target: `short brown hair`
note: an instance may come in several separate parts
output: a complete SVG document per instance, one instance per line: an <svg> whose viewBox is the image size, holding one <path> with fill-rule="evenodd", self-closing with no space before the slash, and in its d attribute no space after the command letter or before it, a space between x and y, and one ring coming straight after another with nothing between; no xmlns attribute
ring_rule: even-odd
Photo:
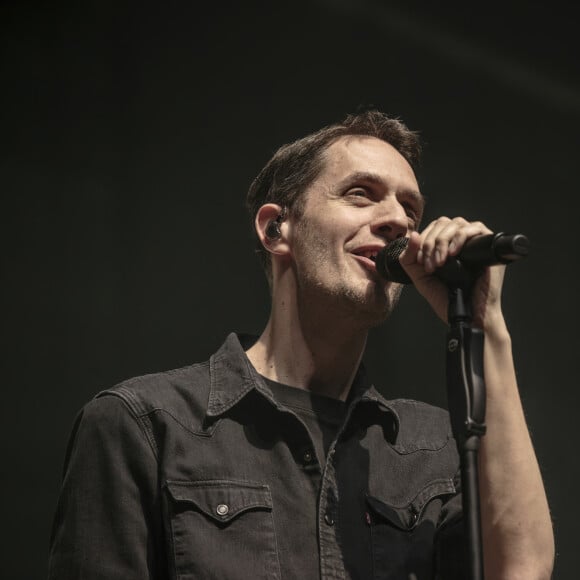
<svg viewBox="0 0 580 580"><path fill-rule="evenodd" d="M252 222L254 232L254 219L260 207L268 202L278 204L299 215L302 209L303 193L320 174L324 163L323 152L337 140L344 136L365 136L378 138L392 145L416 171L420 161L421 147L418 134L407 127L400 119L391 117L380 111L373 109L349 115L342 121L325 127L312 134L280 147L252 183L247 194L246 203ZM269 253L265 251L258 239L258 253L269 280L271 280L271 262Z"/></svg>

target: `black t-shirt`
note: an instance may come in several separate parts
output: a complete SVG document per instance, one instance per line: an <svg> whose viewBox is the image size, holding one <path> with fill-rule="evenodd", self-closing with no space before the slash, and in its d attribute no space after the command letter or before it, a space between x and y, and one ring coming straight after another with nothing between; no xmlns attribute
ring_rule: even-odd
<svg viewBox="0 0 580 580"><path fill-rule="evenodd" d="M348 406L346 402L337 399L314 393L304 389L289 386L263 377L266 383L271 389L275 399L284 406L294 411L304 422L312 439L321 469L323 469L330 446L345 418Z"/></svg>

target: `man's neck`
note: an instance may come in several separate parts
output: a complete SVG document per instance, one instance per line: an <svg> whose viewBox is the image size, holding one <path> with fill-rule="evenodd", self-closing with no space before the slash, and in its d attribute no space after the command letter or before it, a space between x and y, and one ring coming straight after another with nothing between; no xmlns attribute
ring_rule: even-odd
<svg viewBox="0 0 580 580"><path fill-rule="evenodd" d="M328 310L304 307L300 308L291 300L274 300L270 319L259 339L247 352L248 358L260 374L272 380L342 400L346 400L363 354L366 343L367 328L354 328L348 317L342 317L335 312L331 314Z"/></svg>

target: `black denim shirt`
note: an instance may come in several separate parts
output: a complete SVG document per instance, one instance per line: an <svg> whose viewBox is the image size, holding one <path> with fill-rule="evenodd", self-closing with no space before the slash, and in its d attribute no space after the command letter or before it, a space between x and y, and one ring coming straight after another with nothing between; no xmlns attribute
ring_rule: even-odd
<svg viewBox="0 0 580 580"><path fill-rule="evenodd" d="M135 378L103 392L85 406L77 418L67 451L62 489L55 516L50 548L49 578L62 580L199 579L394 579L461 578L462 553L460 496L457 489L458 458L446 411L411 400L386 401L359 372L351 393L346 419L330 449L322 470L307 429L295 413L279 404L247 358L237 336L233 334L208 362L158 374Z"/></svg>

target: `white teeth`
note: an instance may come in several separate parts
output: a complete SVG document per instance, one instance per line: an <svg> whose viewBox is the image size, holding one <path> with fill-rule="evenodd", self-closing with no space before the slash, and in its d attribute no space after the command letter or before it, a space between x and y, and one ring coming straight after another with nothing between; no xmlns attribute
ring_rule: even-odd
<svg viewBox="0 0 580 580"><path fill-rule="evenodd" d="M376 258L378 254L378 250L364 250L366 251L357 252L359 256L360 255L367 258L373 260L371 261L376 261Z"/></svg>

